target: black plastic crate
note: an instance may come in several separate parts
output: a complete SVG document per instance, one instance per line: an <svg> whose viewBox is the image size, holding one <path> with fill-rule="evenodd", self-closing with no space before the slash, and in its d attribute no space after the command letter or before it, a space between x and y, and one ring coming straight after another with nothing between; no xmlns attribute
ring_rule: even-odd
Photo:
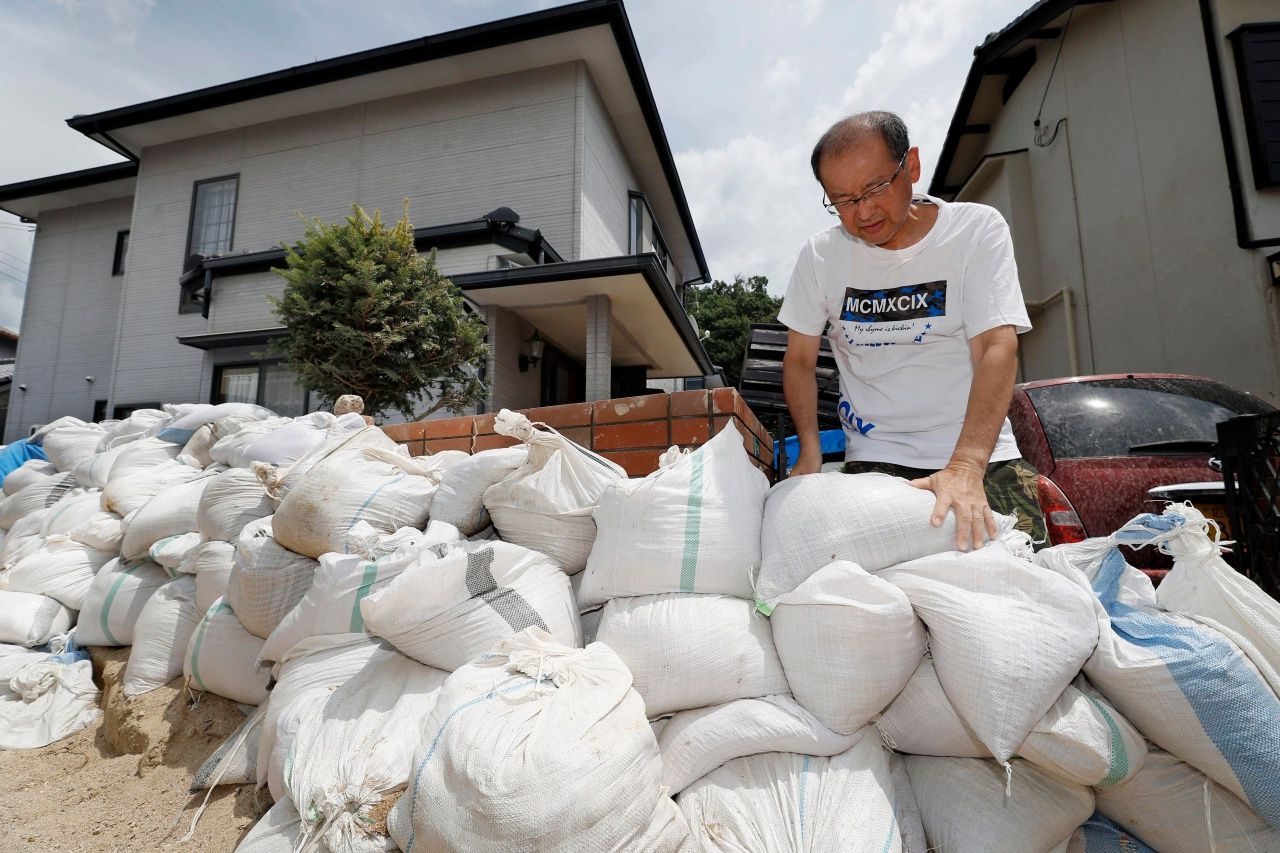
<svg viewBox="0 0 1280 853"><path fill-rule="evenodd" d="M1227 506L1237 544L1233 546L1238 555L1237 567L1273 597L1280 598L1280 411L1266 414L1238 416L1218 424L1218 455L1222 462Z"/></svg>

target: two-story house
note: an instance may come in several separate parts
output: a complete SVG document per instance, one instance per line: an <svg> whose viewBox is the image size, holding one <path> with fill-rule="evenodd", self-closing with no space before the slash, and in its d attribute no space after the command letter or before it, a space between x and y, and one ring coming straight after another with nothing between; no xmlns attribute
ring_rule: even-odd
<svg viewBox="0 0 1280 853"><path fill-rule="evenodd" d="M315 405L266 345L281 332L264 295L281 291L282 245L301 237L299 214L337 222L357 203L394 220L408 198L420 250L438 249L438 262L489 325L488 411L630 395L714 372L683 305L683 287L709 280L707 265L621 0L589 0L68 120L69 126L127 158L121 163L0 187L0 207L37 223L6 440L64 413L95 420L166 401L252 401L292 415Z"/></svg>
<svg viewBox="0 0 1280 853"><path fill-rule="evenodd" d="M942 199L985 202L1001 210L1011 227L1022 283L1037 328L1021 339L1023 378L1034 379L1083 373L1170 372L1209 375L1280 404L1280 57L1280 8L1271 0L1041 0L977 48L929 189Z"/></svg>

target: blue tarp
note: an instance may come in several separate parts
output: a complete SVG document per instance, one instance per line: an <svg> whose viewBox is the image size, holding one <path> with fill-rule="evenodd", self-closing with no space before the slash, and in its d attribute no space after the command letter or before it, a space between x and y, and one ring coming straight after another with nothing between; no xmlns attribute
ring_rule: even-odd
<svg viewBox="0 0 1280 853"><path fill-rule="evenodd" d="M821 453L825 457L829 454L839 454L842 459L845 449L845 435L842 429L819 431ZM792 435L785 438L786 450L788 465L793 465L799 454L799 443L798 436ZM774 450L775 470L778 466L781 442L774 440Z"/></svg>
<svg viewBox="0 0 1280 853"><path fill-rule="evenodd" d="M39 460L47 460L47 457L41 447L28 444L27 439L20 439L0 449L0 480L21 466L27 461L34 459Z"/></svg>

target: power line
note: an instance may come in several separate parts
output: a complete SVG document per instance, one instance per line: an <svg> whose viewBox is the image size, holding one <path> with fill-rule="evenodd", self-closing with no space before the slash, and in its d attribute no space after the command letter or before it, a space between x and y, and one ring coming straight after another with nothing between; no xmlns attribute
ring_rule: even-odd
<svg viewBox="0 0 1280 853"><path fill-rule="evenodd" d="M15 271L26 277L30 272L22 270L6 261L0 258L0 265L6 266ZM25 281L25 277L21 280Z"/></svg>
<svg viewBox="0 0 1280 853"><path fill-rule="evenodd" d="M0 276L8 277L14 281L25 286L27 282L24 278L20 278L10 273L6 272L2 269L0 269Z"/></svg>
<svg viewBox="0 0 1280 853"><path fill-rule="evenodd" d="M6 251L0 248L0 253L9 257L13 259L26 266L29 266L29 261Z"/></svg>

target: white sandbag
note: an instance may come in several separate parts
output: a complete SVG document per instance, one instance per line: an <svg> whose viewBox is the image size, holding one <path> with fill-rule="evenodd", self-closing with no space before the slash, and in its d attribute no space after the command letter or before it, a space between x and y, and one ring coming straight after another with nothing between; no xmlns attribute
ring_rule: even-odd
<svg viewBox="0 0 1280 853"><path fill-rule="evenodd" d="M970 758L944 758L909 755L904 758L930 848L953 853L989 853L993 851L1048 851L1064 842L1094 811L1094 796L1087 788L1060 781L1025 761L1013 760L1007 769L990 760Z"/></svg>
<svg viewBox="0 0 1280 853"><path fill-rule="evenodd" d="M794 697L832 730L847 734L856 732L887 707L909 681L925 652L926 634L906 595L891 583L867 573L853 563L839 561L827 565L775 601L770 621L774 643Z"/></svg>
<svg viewBox="0 0 1280 853"><path fill-rule="evenodd" d="M420 551L434 547L437 555L445 554L444 545L460 540L457 528L432 521L426 532L411 540L403 541L396 551L373 560L354 555L322 554L309 587L302 598L281 620L266 639L260 656L265 660L278 661L295 645L308 637L329 634L362 633L367 629L359 606L366 597L384 588L415 562Z"/></svg>
<svg viewBox="0 0 1280 853"><path fill-rule="evenodd" d="M1144 767L1148 751L1143 736L1082 678L1078 678L1062 695L1031 732L1018 750L1018 754L1043 770L1065 781L1093 787L1100 790L1126 782Z"/></svg>
<svg viewBox="0 0 1280 853"><path fill-rule="evenodd" d="M925 853L929 849L918 805L911 787L904 757L896 752L891 752L888 759L893 789L895 814L902 840L903 853Z"/></svg>
<svg viewBox="0 0 1280 853"><path fill-rule="evenodd" d="M663 727L657 738L663 761L663 782L671 796L677 795L689 785L732 759L764 752L800 753L815 756L831 756L847 751L862 737L861 733L836 734L790 696L767 696L757 699L741 699L719 705L676 713Z"/></svg>
<svg viewBox="0 0 1280 853"><path fill-rule="evenodd" d="M1280 832L1270 827L1243 801L1184 762L1162 750L1152 749L1142 770L1126 783L1097 792L1097 810L1162 853L1249 853L1280 850Z"/></svg>
<svg viewBox="0 0 1280 853"><path fill-rule="evenodd" d="M144 693L162 686L183 673L183 660L191 637L202 616L195 606L195 579L189 576L180 576L157 589L146 603L134 626L133 642L122 685L124 696L130 697Z"/></svg>
<svg viewBox="0 0 1280 853"><path fill-rule="evenodd" d="M46 537L55 534L69 535L71 530L92 519L101 511L99 507L101 491L97 490L84 491L76 489L48 508L48 512L43 515L40 527L41 534Z"/></svg>
<svg viewBox="0 0 1280 853"><path fill-rule="evenodd" d="M118 552L123 538L123 518L114 512L99 510L68 531L67 535L72 539L96 549Z"/></svg>
<svg viewBox="0 0 1280 853"><path fill-rule="evenodd" d="M1014 555L999 540L973 552L954 551L914 560L880 572L880 576L902 589L929 630L930 646L939 679L954 708L1000 762L1008 759L1076 675L1096 645L1098 630L1091 597L1077 586Z"/></svg>
<svg viewBox="0 0 1280 853"><path fill-rule="evenodd" d="M18 520L33 513L50 508L69 495L80 493L75 479L70 474L59 474L28 485L19 491L0 500L0 529L10 530Z"/></svg>
<svg viewBox="0 0 1280 853"><path fill-rule="evenodd" d="M190 552L203 543L199 533L195 532L187 532L172 536L169 536L154 542L148 550L148 557L154 562L170 571L171 576L178 572L179 568Z"/></svg>
<svg viewBox="0 0 1280 853"><path fill-rule="evenodd" d="M422 729L409 787L391 811L388 822L391 835L403 851L445 849L474 851L622 850L648 832L661 798L661 759L640 698L631 688L626 666L603 643L577 650L553 643L545 632L532 628L501 642L492 653L455 671L446 682L435 707Z"/></svg>
<svg viewBox="0 0 1280 853"><path fill-rule="evenodd" d="M245 450L252 444L267 435L293 422L293 418L283 417L275 417L258 420L232 417L222 419L209 426L217 433L215 442L209 449L210 460L236 468L248 468L250 463L244 457Z"/></svg>
<svg viewBox="0 0 1280 853"><path fill-rule="evenodd" d="M760 566L760 529L769 482L748 456L741 435L731 423L692 454L667 452L663 466L643 479L616 481L603 490L593 517L598 531L587 562L581 593L582 603L602 603L611 598L673 592L724 594L746 599L752 598L752 582Z"/></svg>
<svg viewBox="0 0 1280 853"><path fill-rule="evenodd" d="M300 816L289 799L283 799L276 802L268 811L252 828L235 849L235 853L294 853L303 839L304 832Z"/></svg>
<svg viewBox="0 0 1280 853"><path fill-rule="evenodd" d="M611 600L604 608L596 638L614 650L631 671L635 688L644 699L648 716L724 703L731 700L790 693L789 688L775 649L767 619L755 611L751 602L726 596L675 593Z"/></svg>
<svg viewBox="0 0 1280 853"><path fill-rule="evenodd" d="M153 438L142 438L128 443L118 448L106 477L103 488L114 479L134 474L166 462L174 461L182 448L178 446Z"/></svg>
<svg viewBox="0 0 1280 853"><path fill-rule="evenodd" d="M115 421L105 421L101 424L105 430L103 448L111 448L147 437L148 433L153 433L174 417L171 413L162 409L136 409L126 419Z"/></svg>
<svg viewBox="0 0 1280 853"><path fill-rule="evenodd" d="M205 424L195 431L190 438L183 446L176 460L192 467L203 468L213 463L209 450L217 440L214 430L213 424Z"/></svg>
<svg viewBox="0 0 1280 853"><path fill-rule="evenodd" d="M234 542L247 524L274 513L274 502L267 496L265 488L254 473L246 469L232 468L216 476L203 493L198 508L198 531L207 540Z"/></svg>
<svg viewBox="0 0 1280 853"><path fill-rule="evenodd" d="M771 752L734 759L687 787L677 799L689 822L696 849L710 851L813 851L817 853L881 853L901 850L901 838L895 817L888 756L872 729L865 729L850 750L829 758L790 753Z"/></svg>
<svg viewBox="0 0 1280 853"><path fill-rule="evenodd" d="M160 587L169 582L170 576L163 568L152 562L143 560L131 562L116 559L109 562L98 572L90 586L77 620L76 641L81 646L127 646L133 644L134 628L148 600Z"/></svg>
<svg viewBox="0 0 1280 853"><path fill-rule="evenodd" d="M91 660L83 659L68 663L58 661L60 656L50 656L46 661L28 664L10 681L10 691L0 692L0 749L22 749L43 747L67 737L96 722L102 713L98 706L99 691L93 681Z"/></svg>
<svg viewBox="0 0 1280 853"><path fill-rule="evenodd" d="M271 667L258 661L262 640L249 633L240 623L230 604L221 599L207 610L192 636L183 661L183 674L189 687L223 696L234 701L256 706L266 699Z"/></svg>
<svg viewBox="0 0 1280 853"><path fill-rule="evenodd" d="M234 458L232 464L236 467L247 467L254 462L261 462L277 466L289 466L326 442L339 441L364 429L367 425L362 415L354 412L336 416L328 412L315 412L294 418L274 429L259 433L255 430L250 431L254 436Z"/></svg>
<svg viewBox="0 0 1280 853"><path fill-rule="evenodd" d="M258 476L272 498L278 502L283 500L294 486L301 482L312 469L334 454L368 448L403 455L404 451L378 427L365 425L351 433L341 432L328 437L289 465L279 466L264 462L251 462L248 467Z"/></svg>
<svg viewBox="0 0 1280 853"><path fill-rule="evenodd" d="M312 468L281 502L274 516L273 527L275 537L284 547L313 558L329 552L343 552L347 534L357 522L364 521L387 534L403 527L423 527L427 520L431 502L443 472L430 463L374 448L357 448L334 454Z"/></svg>
<svg viewBox="0 0 1280 853"><path fill-rule="evenodd" d="M1280 671L1280 604L1246 576L1235 570L1222 559L1220 546L1207 533L1212 522L1192 506L1175 504L1165 510L1165 515L1176 515L1185 518L1185 523L1172 529L1166 537L1157 542L1161 551L1174 555L1174 566L1156 589L1157 603L1163 609L1194 618L1207 618L1245 637L1273 670Z"/></svg>
<svg viewBox="0 0 1280 853"><path fill-rule="evenodd" d="M289 550L273 538L275 516L269 516L246 526L236 542L232 569L228 580L226 602L236 611L241 623L253 635L265 639L284 617L303 597L313 581L318 562Z"/></svg>
<svg viewBox="0 0 1280 853"><path fill-rule="evenodd" d="M412 770L414 754L421 736L420 724L432 711L448 674L400 656L372 661L329 695L325 702L311 705L301 720L286 762L285 787L289 797L303 816L308 831L321 836L332 853L357 853L371 843L369 813L386 795L407 785Z"/></svg>
<svg viewBox="0 0 1280 853"><path fill-rule="evenodd" d="M762 528L762 566L756 588L757 601L770 602L799 585L806 577L834 560L848 560L872 573L909 560L953 550L956 542L954 513L949 513L941 527L933 527L930 521L935 500L934 493L910 486L905 480L878 473L848 475L837 471L787 479L772 488L765 505Z"/></svg>
<svg viewBox="0 0 1280 853"><path fill-rule="evenodd" d="M36 551L43 545L45 537L40 530L48 510L41 510L17 520L6 534L3 548L0 552L0 578L4 577L3 568L11 568L23 559Z"/></svg>
<svg viewBox="0 0 1280 853"><path fill-rule="evenodd" d="M56 475L60 472L53 463L45 460L35 459L30 459L4 477L2 486L4 495L11 495L28 485Z"/></svg>
<svg viewBox="0 0 1280 853"><path fill-rule="evenodd" d="M452 544L442 556L429 549L421 550L413 563L381 589L368 595L359 604L366 630L386 639L407 656L427 665L451 672L490 649L503 639L533 626L548 633L554 642L570 647L582 647L581 624L568 577L547 556L507 542L461 542Z"/></svg>
<svg viewBox="0 0 1280 853"><path fill-rule="evenodd" d="M47 536L41 548L17 563L7 574L8 588L14 591L40 594L55 598L71 610L80 610L96 574L105 564L117 556L111 552L96 550L61 535Z"/></svg>
<svg viewBox="0 0 1280 853"><path fill-rule="evenodd" d="M413 550L425 543L446 543L459 541L463 538L457 528L450 524L433 520L428 522L425 529L405 527L388 534L381 531L362 521L355 524L346 537L343 556L355 556L371 562L403 548Z"/></svg>
<svg viewBox="0 0 1280 853"><path fill-rule="evenodd" d="M142 508L158 494L170 488L189 482L208 478L209 474L199 469L192 468L175 461L167 461L118 476L113 476L102 492L101 508L118 514L127 520L131 513Z"/></svg>
<svg viewBox="0 0 1280 853"><path fill-rule="evenodd" d="M1055 569L1096 595L1096 614L1101 630L1097 648L1083 668L1089 681L1148 739L1186 761L1248 803L1273 826L1280 827L1280 773L1276 772L1275 756L1280 754L1280 700L1277 696L1280 678L1246 638L1225 628L1157 609L1155 591L1146 575L1127 565L1116 543L1144 544L1168 536L1185 522L1181 516L1142 515L1134 519L1108 539L1049 548L1036 555L1037 562Z"/></svg>
<svg viewBox="0 0 1280 853"><path fill-rule="evenodd" d="M200 614L206 612L216 600L226 595L234 565L235 546L224 542L203 542L190 549L176 568L178 572L195 576L195 602Z"/></svg>
<svg viewBox="0 0 1280 853"><path fill-rule="evenodd" d="M38 446L42 444L45 437L56 430L69 427L80 427L89 426L87 422L73 416L62 416L33 430L28 438L29 443Z"/></svg>
<svg viewBox="0 0 1280 853"><path fill-rule="evenodd" d="M126 442L114 447L100 451L78 463L71 472L79 485L90 488L103 488L108 481L111 470L117 458L129 444Z"/></svg>
<svg viewBox="0 0 1280 853"><path fill-rule="evenodd" d="M567 439L548 426L532 424L524 415L503 409L496 418L494 430L499 434L516 438L528 445L527 461L503 480L488 488L484 494L484 504L503 540L521 545L551 557L570 575L585 568L596 534L593 512L603 491L610 484L628 478L621 467Z"/></svg>
<svg viewBox="0 0 1280 853"><path fill-rule="evenodd" d="M276 416L271 410L255 405L243 403L224 403L216 405L198 404L165 425L155 436L160 440L174 443L180 446L190 440L195 431L205 424L233 416L263 419Z"/></svg>
<svg viewBox="0 0 1280 853"><path fill-rule="evenodd" d="M491 522L483 503L484 492L487 488L503 480L528 460L527 446L519 446L481 451L447 469L432 503L431 517L454 525L467 537L481 530Z"/></svg>
<svg viewBox="0 0 1280 853"><path fill-rule="evenodd" d="M78 464L96 453L105 431L96 424L73 425L53 430L43 437L42 447L47 457L61 472L70 473Z"/></svg>
<svg viewBox="0 0 1280 853"><path fill-rule="evenodd" d="M885 743L891 748L902 753L947 757L990 758L991 753L958 714L944 692L937 676L932 656L926 655L906 685L875 723Z"/></svg>
<svg viewBox="0 0 1280 853"><path fill-rule="evenodd" d="M389 659L400 654L383 642L362 633L310 638L295 646L274 669L276 684L270 692L257 750L258 785L267 783L280 717L298 698L314 688L335 689L374 659ZM273 796L283 797L285 792L281 773L272 787Z"/></svg>
<svg viewBox="0 0 1280 853"><path fill-rule="evenodd" d="M128 559L135 559L146 555L154 543L165 538L198 530L197 513L201 498L206 488L216 479L216 475L205 472L200 476L161 489L132 515L125 518L121 554Z"/></svg>
<svg viewBox="0 0 1280 853"><path fill-rule="evenodd" d="M218 747L201 765L194 774L189 789L191 794L221 785L236 784L255 784L257 779L257 749L268 703L264 703L255 709Z"/></svg>
<svg viewBox="0 0 1280 853"><path fill-rule="evenodd" d="M1140 839L1096 811L1092 816L1073 833L1065 848L1055 848L1055 853L1159 853Z"/></svg>
<svg viewBox="0 0 1280 853"><path fill-rule="evenodd" d="M75 613L55 599L42 595L0 589L0 643L9 643L30 647L43 645L55 636L69 630L75 620Z"/></svg>

